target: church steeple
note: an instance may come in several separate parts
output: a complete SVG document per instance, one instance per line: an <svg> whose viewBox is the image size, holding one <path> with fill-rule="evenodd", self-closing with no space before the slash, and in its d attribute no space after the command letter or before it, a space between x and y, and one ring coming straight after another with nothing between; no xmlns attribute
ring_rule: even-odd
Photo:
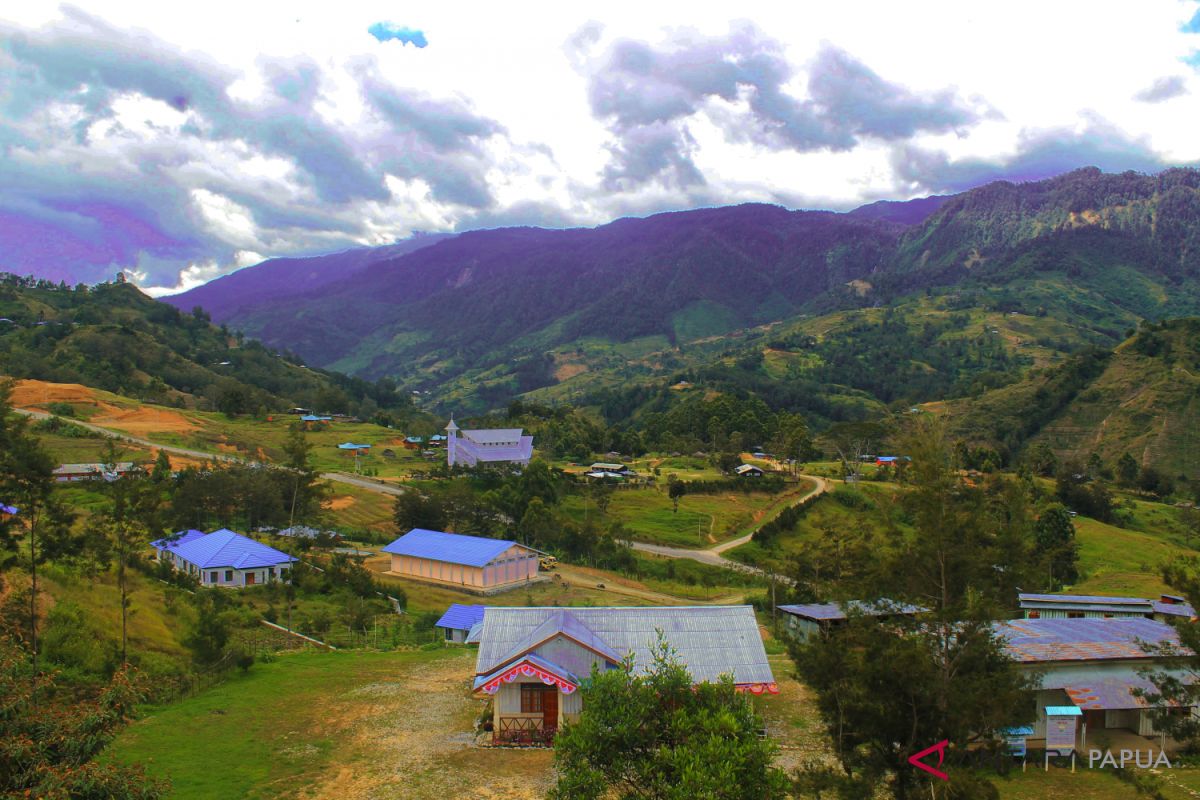
<svg viewBox="0 0 1200 800"><path fill-rule="evenodd" d="M445 429L446 433L446 444L447 462L448 466L452 467L456 464L457 456L456 452L458 439L457 434L459 430L451 414L449 422Z"/></svg>

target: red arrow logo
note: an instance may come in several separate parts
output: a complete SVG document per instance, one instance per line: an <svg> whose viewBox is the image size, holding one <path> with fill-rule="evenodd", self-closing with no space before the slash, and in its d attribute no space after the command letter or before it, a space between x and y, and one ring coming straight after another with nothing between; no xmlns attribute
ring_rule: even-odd
<svg viewBox="0 0 1200 800"><path fill-rule="evenodd" d="M948 780L948 775L940 770L921 761L922 758L936 751L938 756L937 765L939 768L944 761L945 749L948 745L948 740L944 740L917 753L908 758L908 763L943 780Z"/></svg>

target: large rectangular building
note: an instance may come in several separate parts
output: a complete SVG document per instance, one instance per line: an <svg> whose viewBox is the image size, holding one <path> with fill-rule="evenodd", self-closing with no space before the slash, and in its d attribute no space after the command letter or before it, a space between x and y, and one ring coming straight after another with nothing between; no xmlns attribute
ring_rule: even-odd
<svg viewBox="0 0 1200 800"><path fill-rule="evenodd" d="M487 593L508 589L538 579L540 551L511 541L420 529L414 529L382 548L391 555L391 573L398 576L455 587L479 593Z"/></svg>

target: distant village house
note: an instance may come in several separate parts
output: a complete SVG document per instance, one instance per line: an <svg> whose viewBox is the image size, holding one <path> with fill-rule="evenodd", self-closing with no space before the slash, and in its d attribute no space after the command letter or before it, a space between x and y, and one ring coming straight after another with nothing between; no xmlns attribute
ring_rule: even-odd
<svg viewBox="0 0 1200 800"><path fill-rule="evenodd" d="M482 622L485 606L479 605L455 604L451 605L435 624L435 628L442 631L446 642L463 643L468 641L472 631L478 629Z"/></svg>
<svg viewBox="0 0 1200 800"><path fill-rule="evenodd" d="M103 480L112 481L129 473L133 468L133 462L120 462L115 464L90 463L64 464L53 470L53 477L56 482L72 482L94 480Z"/></svg>

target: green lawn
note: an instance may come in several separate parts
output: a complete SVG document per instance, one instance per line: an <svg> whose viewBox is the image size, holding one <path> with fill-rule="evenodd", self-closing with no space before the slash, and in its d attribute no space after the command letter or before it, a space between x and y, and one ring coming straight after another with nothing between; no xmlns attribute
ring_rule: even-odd
<svg viewBox="0 0 1200 800"><path fill-rule="evenodd" d="M1164 534L1121 529L1083 517L1077 517L1075 521L1080 551L1080 567L1085 579L1071 589L1076 592L1141 596L1154 596L1169 589L1159 577L1159 568L1163 562L1182 555L1194 555L1195 551L1183 547Z"/></svg>

